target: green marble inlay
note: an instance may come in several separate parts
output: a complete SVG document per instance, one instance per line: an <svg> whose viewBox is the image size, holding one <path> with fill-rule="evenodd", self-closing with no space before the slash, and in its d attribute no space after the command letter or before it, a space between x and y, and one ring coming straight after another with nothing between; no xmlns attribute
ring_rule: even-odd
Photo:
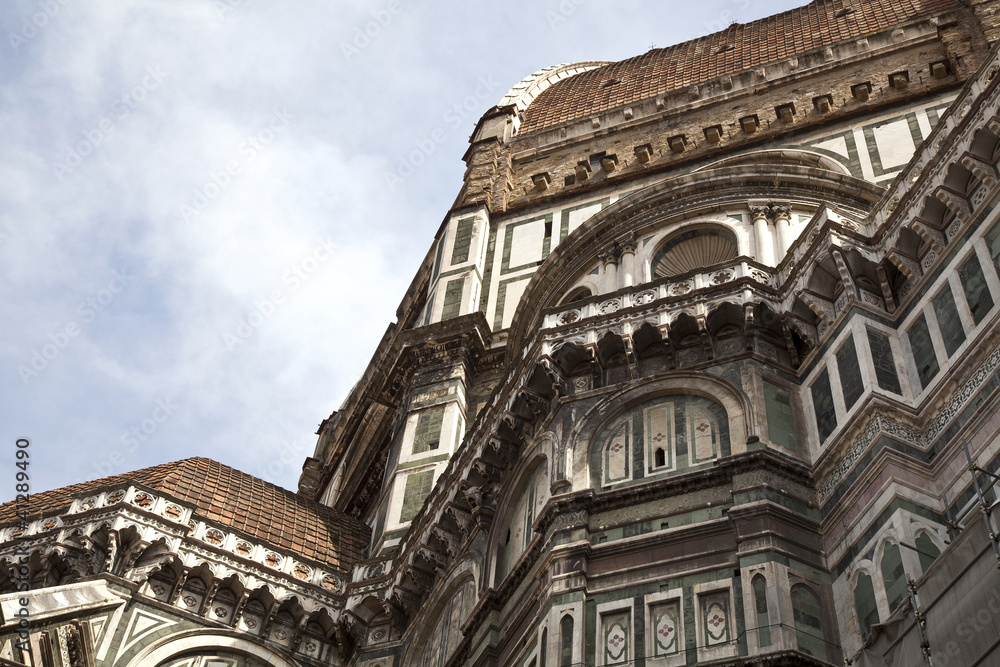
<svg viewBox="0 0 1000 667"><path fill-rule="evenodd" d="M908 331L907 334L921 385L925 389L939 370L939 366L932 343L928 326L924 315L920 315Z"/></svg>
<svg viewBox="0 0 1000 667"><path fill-rule="evenodd" d="M419 416L416 428L412 450L414 454L424 453L438 448L439 444L443 421L444 413L444 408L422 412Z"/></svg>
<svg viewBox="0 0 1000 667"><path fill-rule="evenodd" d="M849 336L840 349L836 352L836 356L844 401L846 410L850 410L864 392L864 385L853 336Z"/></svg>
<svg viewBox="0 0 1000 667"><path fill-rule="evenodd" d="M811 388L818 431L821 443L826 440L836 427L837 422L828 370L824 369L814 382Z"/></svg>
<svg viewBox="0 0 1000 667"><path fill-rule="evenodd" d="M570 213L599 204L601 210L610 205L610 198L603 198L603 199L592 201L563 209L560 216L560 230L559 243L569 235Z"/></svg>
<svg viewBox="0 0 1000 667"><path fill-rule="evenodd" d="M510 278L502 280L498 287L496 310L493 325L493 331L500 331L503 327L503 321L506 304L506 291L509 284L514 282L530 280L531 274L527 275Z"/></svg>
<svg viewBox="0 0 1000 667"><path fill-rule="evenodd" d="M474 222L474 218L470 217L458 221L451 260L451 265L459 264L468 261L473 231Z"/></svg>
<svg viewBox="0 0 1000 667"><path fill-rule="evenodd" d="M509 224L505 227L504 244L501 266L501 275L504 275L536 267L541 264L547 254L544 248L544 241L543 244L542 255L543 259L541 260L518 266L512 267L510 265L514 232L517 227L541 222L546 225L551 225L553 220L553 214L549 213L544 216Z"/></svg>
<svg viewBox="0 0 1000 667"><path fill-rule="evenodd" d="M907 114L877 122L863 127L863 131L869 152L875 178L889 174L893 174L903 169L904 164L884 169L874 132L874 129L904 120L907 122L914 147L919 147L923 140L916 114L912 112Z"/></svg>
<svg viewBox="0 0 1000 667"><path fill-rule="evenodd" d="M790 392L769 382L764 381L764 390L769 438L773 443L794 451L798 451L798 446L791 403Z"/></svg>
<svg viewBox="0 0 1000 667"><path fill-rule="evenodd" d="M854 133L851 129L845 132L825 137L801 145L802 147L829 157L844 165L854 177L863 178L863 174L857 144ZM819 147L817 144L825 143L838 138L843 138L848 152L848 157L828 149Z"/></svg>
<svg viewBox="0 0 1000 667"><path fill-rule="evenodd" d="M461 303L464 287L465 277L448 281L446 286L441 318L441 321L457 317L461 314Z"/></svg>
<svg viewBox="0 0 1000 667"><path fill-rule="evenodd" d="M951 357L966 340L964 329L955 304L954 297L950 284L946 284L942 290L934 297L932 303L948 356Z"/></svg>
<svg viewBox="0 0 1000 667"><path fill-rule="evenodd" d="M400 523L410 522L421 508L426 497L430 493L433 481L434 470L428 470L423 472L413 473L407 476L404 490L402 508L400 518Z"/></svg>
<svg viewBox="0 0 1000 667"><path fill-rule="evenodd" d="M993 308L994 304L982 267L977 256L974 252L960 267L959 275L967 301L976 326L983 320L988 312Z"/></svg>

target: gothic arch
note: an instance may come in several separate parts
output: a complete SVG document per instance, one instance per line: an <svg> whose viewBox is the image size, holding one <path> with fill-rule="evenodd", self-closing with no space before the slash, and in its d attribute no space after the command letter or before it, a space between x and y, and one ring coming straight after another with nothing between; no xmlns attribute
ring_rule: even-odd
<svg viewBox="0 0 1000 667"><path fill-rule="evenodd" d="M566 442L574 443L573 491L592 487L593 473L590 454L598 436L605 428L631 408L655 398L671 395L687 395L705 398L719 405L725 411L732 454L744 452L747 439L755 432L756 426L748 397L736 386L725 380L687 371L672 371L665 376L649 381L640 386L629 387L608 396L592 406L581 416L572 432L566 436Z"/></svg>
<svg viewBox="0 0 1000 667"><path fill-rule="evenodd" d="M592 267L597 253L624 239L647 235L653 230L680 230L686 222L718 216L719 211L737 206L747 207L748 196L757 199L791 200L800 206L817 208L825 204L835 206L850 217L862 218L879 202L885 191L882 187L845 174L795 164L727 166L680 175L644 189L605 208L584 222L552 251L533 275L522 296L510 328L507 353L509 362L525 347L527 340L537 332L545 310L555 305Z"/></svg>
<svg viewBox="0 0 1000 667"><path fill-rule="evenodd" d="M550 495L550 486L546 481L551 480L550 461L545 441L539 440L515 467L510 476L510 482L499 500L497 517L493 524L487 551L489 555L488 562L494 577L494 587L498 586L523 554L531 540L531 525Z"/></svg>
<svg viewBox="0 0 1000 667"><path fill-rule="evenodd" d="M174 658L195 650L207 650L220 649L255 657L263 661L270 667L298 667L297 663L285 654L274 650L268 646L249 641L233 634L211 633L205 634L197 629L172 635L143 649L128 663L125 667L142 667L159 666Z"/></svg>
<svg viewBox="0 0 1000 667"><path fill-rule="evenodd" d="M461 626L467 619L469 613L476 603L479 588L476 579L476 562L472 559L465 559L452 573L450 580L443 586L439 587L437 595L432 596L423 607L426 611L420 623L412 623L410 627L420 630L412 636L401 664L418 664L433 667L443 666L462 640Z"/></svg>
<svg viewBox="0 0 1000 667"><path fill-rule="evenodd" d="M799 148L783 148L777 149L760 150L748 152L718 160L695 170L696 172L727 167L746 165L802 166L816 168L840 174L851 175L850 170L839 161L820 153Z"/></svg>
<svg viewBox="0 0 1000 667"><path fill-rule="evenodd" d="M685 274L709 266L734 260L741 255L738 237L730 226L714 221L695 221L688 225L683 225L670 229L656 245L654 250L649 254L650 279L662 278Z"/></svg>

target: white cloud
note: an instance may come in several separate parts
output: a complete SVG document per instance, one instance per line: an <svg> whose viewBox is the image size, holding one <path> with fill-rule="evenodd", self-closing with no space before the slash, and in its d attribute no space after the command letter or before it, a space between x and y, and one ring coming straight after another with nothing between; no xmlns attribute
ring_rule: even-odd
<svg viewBox="0 0 1000 667"><path fill-rule="evenodd" d="M15 49L9 43L41 4L24 0L0 8L4 55L0 60L0 120L6 130L0 164L0 380L0 436L12 446L15 437L32 438L35 491L193 455L205 455L294 489L302 459L313 451L315 426L339 404L363 370L461 184L464 152L477 117L524 75L552 63L586 59L619 59L695 35L728 12L744 20L786 9L796 3L719 0L680 9L673 3L576 1L566 21L553 30L545 18L560 2L469 3L400 0L400 9L386 21L380 1L280 3L266 0L223 0L234 7L221 18L216 0L117 0L111 4L66 0L42 29ZM422 165L392 191L384 176L437 128L444 133ZM277 290L284 299L238 345L227 345L225 337ZM79 331L25 383L19 370L72 323ZM497 82L472 113L452 124L445 113L481 88L483 79ZM91 317L83 315L88 299L100 299L115 271L125 271L132 279ZM287 276L328 239L337 245L297 284ZM342 47L380 15L383 20L365 48L347 58ZM196 192L213 195L196 215L183 216L181 205L194 206ZM152 418L160 400L178 405L162 423ZM293 116L279 132L274 118L285 111ZM126 437L135 427L145 436L136 446ZM249 151L248 136L263 144Z"/></svg>

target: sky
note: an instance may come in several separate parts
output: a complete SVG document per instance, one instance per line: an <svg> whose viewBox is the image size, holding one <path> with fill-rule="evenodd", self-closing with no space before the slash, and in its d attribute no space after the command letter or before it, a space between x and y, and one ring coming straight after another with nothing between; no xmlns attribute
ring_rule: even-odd
<svg viewBox="0 0 1000 667"><path fill-rule="evenodd" d="M194 456L206 456L294 491L304 459L314 452L318 424L340 406L365 368L462 184L464 153L477 120L523 77L552 64L590 60L620 60L805 4L803 0L704 0L698 4L648 0L511 0L501 3L460 0L108 0L5 0L0 7L0 477L0 501L14 499L18 439L28 440L30 493Z"/></svg>

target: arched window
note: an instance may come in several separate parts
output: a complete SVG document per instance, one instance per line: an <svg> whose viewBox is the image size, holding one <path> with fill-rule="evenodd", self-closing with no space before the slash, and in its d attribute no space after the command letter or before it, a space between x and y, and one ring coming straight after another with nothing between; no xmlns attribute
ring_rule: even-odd
<svg viewBox="0 0 1000 667"><path fill-rule="evenodd" d="M915 545L919 553L919 559L922 571L925 573L930 566L940 555L940 551L930 537L925 533L920 533L915 540Z"/></svg>
<svg viewBox="0 0 1000 667"><path fill-rule="evenodd" d="M412 663L424 667L443 667L457 647L462 636L461 629L462 624L467 621L475 598L475 583L470 579L457 588L454 592L439 609L437 619L432 619L428 624L433 623L433 628L424 638L423 648L417 652L418 659Z"/></svg>
<svg viewBox="0 0 1000 667"><path fill-rule="evenodd" d="M507 516L497 549L496 583L501 582L509 570L513 567L533 537L533 523L537 515L538 508L544 505L548 497L548 475L545 461L537 464L527 476L523 486L511 497L517 500L511 512Z"/></svg>
<svg viewBox="0 0 1000 667"><path fill-rule="evenodd" d="M879 617L872 579L867 573L861 572L857 579L854 590L854 608L858 621L862 639L866 641L870 634L871 626L879 622Z"/></svg>
<svg viewBox="0 0 1000 667"><path fill-rule="evenodd" d="M571 667L573 659L573 644L574 622L573 617L568 614L562 617L560 624L560 667Z"/></svg>
<svg viewBox="0 0 1000 667"><path fill-rule="evenodd" d="M595 486L607 486L640 481L646 477L664 475L713 463L717 458L731 454L728 414L723 407L709 398L687 394L673 394L656 398L631 407L627 412L611 421L601 430L590 451L592 482Z"/></svg>
<svg viewBox="0 0 1000 667"><path fill-rule="evenodd" d="M717 228L701 228L683 232L667 240L655 253L651 263L652 273L655 278L679 275L731 260L738 256L737 242L734 234L728 230Z"/></svg>
<svg viewBox="0 0 1000 667"><path fill-rule="evenodd" d="M883 581L889 606L890 612L894 610L907 595L907 586L906 575L903 567L899 545L889 542L885 547L880 566Z"/></svg>
<svg viewBox="0 0 1000 667"><path fill-rule="evenodd" d="M827 659L825 637L822 626L821 614L822 614L819 602L815 595L805 585L799 585L792 588L791 595L795 630L798 649L803 652L821 659Z"/></svg>
<svg viewBox="0 0 1000 667"><path fill-rule="evenodd" d="M654 468L660 468L666 466L666 460L665 449L662 447L656 447L654 454Z"/></svg>
<svg viewBox="0 0 1000 667"><path fill-rule="evenodd" d="M583 287L572 292L563 302L565 305L586 299L592 296L592 292L589 288Z"/></svg>
<svg viewBox="0 0 1000 667"><path fill-rule="evenodd" d="M543 629L541 636L541 639L539 653L539 667L546 667L547 660L546 662L548 647L547 629Z"/></svg>
<svg viewBox="0 0 1000 667"><path fill-rule="evenodd" d="M764 577L758 574L752 579L752 586L754 594L756 613L756 620L758 631L759 647L766 647L771 645L770 623L766 595L766 581Z"/></svg>
<svg viewBox="0 0 1000 667"><path fill-rule="evenodd" d="M240 621L241 629L253 635L259 635L262 629L267 611L263 603L257 599L250 599L245 606Z"/></svg>

